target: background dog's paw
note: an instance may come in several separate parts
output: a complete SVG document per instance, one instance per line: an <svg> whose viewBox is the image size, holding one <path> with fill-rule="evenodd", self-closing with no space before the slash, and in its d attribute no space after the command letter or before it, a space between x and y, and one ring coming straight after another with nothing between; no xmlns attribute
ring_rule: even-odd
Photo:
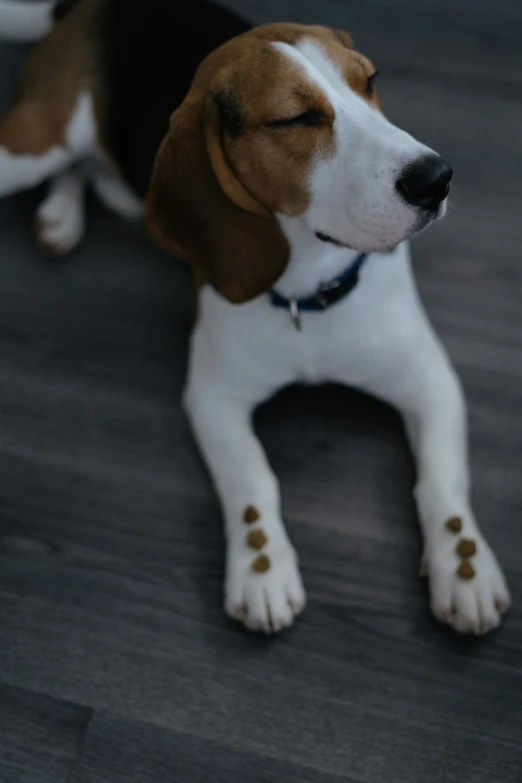
<svg viewBox="0 0 522 783"><path fill-rule="evenodd" d="M459 554L459 541L452 542L451 549L446 541L442 547L425 554L423 560L426 564L430 581L431 607L434 614L442 622L449 625L457 631L463 633L484 634L499 626L503 614L510 606L510 596L504 575L490 547L482 537L476 536L472 539L461 539L466 545L460 544L462 554Z"/></svg>
<svg viewBox="0 0 522 783"><path fill-rule="evenodd" d="M296 617L305 609L306 597L298 567L296 554L289 543L284 542L274 546L268 545L260 551L245 551L244 547L233 548L228 552L225 591L225 610L230 617L241 622L251 630L269 633L277 632L291 625Z"/></svg>
<svg viewBox="0 0 522 783"><path fill-rule="evenodd" d="M35 227L37 243L45 254L55 257L61 257L72 251L82 241L85 230L85 221L83 207L73 199L68 200L63 194L58 194L47 199L40 205L36 215Z"/></svg>

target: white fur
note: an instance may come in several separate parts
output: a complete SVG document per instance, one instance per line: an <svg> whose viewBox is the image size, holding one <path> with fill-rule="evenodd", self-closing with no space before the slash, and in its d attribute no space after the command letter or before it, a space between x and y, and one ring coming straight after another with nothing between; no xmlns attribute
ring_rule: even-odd
<svg viewBox="0 0 522 783"><path fill-rule="evenodd" d="M28 42L36 41L48 34L54 25L53 14L53 9L56 4L55 2L21 2L13 0L0 0L0 37L5 40Z"/></svg>
<svg viewBox="0 0 522 783"><path fill-rule="evenodd" d="M38 238L43 245L57 255L64 255L69 252L81 242L85 232L85 205L84 201L85 179L83 170L77 166L58 176L52 181L48 196L42 203L37 212L37 224Z"/></svg>
<svg viewBox="0 0 522 783"><path fill-rule="evenodd" d="M408 245L402 242L392 253L373 252L362 272L360 283L349 297L322 313L303 313L303 331L296 331L287 312L272 307L266 294L240 307L226 302L213 288L206 286L200 294L198 325L192 337L189 374L184 400L197 439L208 464L223 506L227 544L225 610L251 628L268 631L283 628L304 608L305 599L294 550L284 529L278 484L251 425L251 413L257 405L291 382L316 383L331 380L362 389L397 407L403 415L417 463L416 498L425 545L423 562L430 576L432 608L437 617L460 631L483 633L496 626L510 601L506 583L493 553L479 531L470 506L465 405L458 379L421 306L411 272ZM349 89L316 44L303 43L298 50L278 43L327 93L336 111L336 157L330 162L317 164L312 177L313 205L301 218L278 218L292 250L288 268L275 287L286 296L305 296L346 268L357 253L325 244L316 239L314 231L329 233L360 249L381 250L409 235L415 229L417 214L395 194L394 182L401 167L427 149L385 120ZM463 536L476 540L475 578L465 582L455 575L460 561L454 550L459 539L445 528L445 521L456 514L463 518ZM271 569L259 574L250 567L258 553L248 547L243 513L249 505L259 510L260 517L254 528L262 528L269 540L263 551L271 561Z"/></svg>
<svg viewBox="0 0 522 783"><path fill-rule="evenodd" d="M82 91L78 96L73 114L67 126L66 133L66 145L72 156L76 159L84 158L90 156L98 157L100 154L98 140L98 133L93 101L91 94L86 91Z"/></svg>
<svg viewBox="0 0 522 783"><path fill-rule="evenodd" d="M295 62L326 94L335 112L334 131L334 155L326 160L318 162L314 169L311 185L312 201L303 218L311 231L318 231L334 237L350 247L363 251L387 250L418 231L421 226L419 212L402 199L396 188L398 178L407 165L434 152L391 123L381 113L350 88L337 66L313 39L304 39L295 47L280 42L273 45ZM439 217L446 210L443 205Z"/></svg>
<svg viewBox="0 0 522 783"><path fill-rule="evenodd" d="M15 155L3 147L0 147L0 198L20 190L33 188L49 177L67 166L70 157L65 149L59 146L54 146L41 155Z"/></svg>

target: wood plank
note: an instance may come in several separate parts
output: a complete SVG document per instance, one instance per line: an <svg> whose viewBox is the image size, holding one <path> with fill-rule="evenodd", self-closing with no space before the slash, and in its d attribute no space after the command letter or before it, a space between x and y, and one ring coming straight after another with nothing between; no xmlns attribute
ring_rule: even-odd
<svg viewBox="0 0 522 783"><path fill-rule="evenodd" d="M124 719L110 713L99 712L90 727L81 758L75 768L75 780L81 783L168 783L175 781L189 781L193 783L229 783L236 780L242 783L338 783L359 783L354 778L319 773L315 770L271 759L265 755L231 750L228 745L199 739L179 732Z"/></svg>
<svg viewBox="0 0 522 783"><path fill-rule="evenodd" d="M90 709L0 683L0 783L68 783L92 714Z"/></svg>

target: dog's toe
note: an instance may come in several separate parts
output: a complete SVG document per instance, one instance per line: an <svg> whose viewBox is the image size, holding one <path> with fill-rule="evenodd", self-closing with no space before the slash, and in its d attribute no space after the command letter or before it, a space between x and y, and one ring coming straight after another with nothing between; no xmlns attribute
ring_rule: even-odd
<svg viewBox="0 0 522 783"><path fill-rule="evenodd" d="M432 611L439 620L461 633L484 634L496 628L501 623L502 614L509 608L510 598L505 578L493 553L486 541L481 538L477 545L476 551L470 560L460 560L452 550L431 551L428 557Z"/></svg>
<svg viewBox="0 0 522 783"><path fill-rule="evenodd" d="M267 547L266 553L254 557L241 551L229 553L225 591L225 610L230 617L241 622L250 630L268 633L278 632L292 625L295 619L305 608L306 598L294 551L288 543L277 547Z"/></svg>

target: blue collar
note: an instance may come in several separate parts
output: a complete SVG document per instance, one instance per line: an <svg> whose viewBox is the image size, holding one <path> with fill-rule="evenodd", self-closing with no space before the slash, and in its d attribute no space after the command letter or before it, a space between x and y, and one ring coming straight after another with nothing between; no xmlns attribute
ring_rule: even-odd
<svg viewBox="0 0 522 783"><path fill-rule="evenodd" d="M320 284L316 292L309 296L301 298L287 298L280 294L274 289L270 289L269 294L272 306L288 310L291 318L297 330L301 330L301 312L322 312L338 302L348 295L358 283L360 270L368 257L368 253L360 253L348 268L341 274L329 282Z"/></svg>

